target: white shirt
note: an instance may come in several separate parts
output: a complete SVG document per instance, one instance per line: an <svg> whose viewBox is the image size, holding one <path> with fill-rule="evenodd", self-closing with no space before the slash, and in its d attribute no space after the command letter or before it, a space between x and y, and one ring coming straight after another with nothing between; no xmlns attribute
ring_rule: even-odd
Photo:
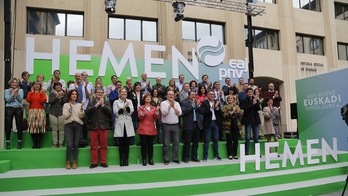
<svg viewBox="0 0 348 196"><path fill-rule="evenodd" d="M216 118L215 113L213 108L215 103L213 100L213 102L209 101L211 108L210 109L212 113L212 120L216 120Z"/></svg>
<svg viewBox="0 0 348 196"><path fill-rule="evenodd" d="M160 108L162 116L161 117L162 123L169 124L175 124L179 123L179 117L182 113L182 111L179 103L175 101L174 102L174 108L170 107L169 109L170 103L167 99L166 101L161 102ZM174 109L175 108L180 111L179 112L177 115Z"/></svg>

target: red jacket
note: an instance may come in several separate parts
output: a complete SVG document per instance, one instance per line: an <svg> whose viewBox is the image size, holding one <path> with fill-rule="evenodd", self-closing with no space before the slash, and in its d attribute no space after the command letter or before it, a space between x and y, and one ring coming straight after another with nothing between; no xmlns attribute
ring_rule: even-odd
<svg viewBox="0 0 348 196"><path fill-rule="evenodd" d="M159 113L156 112L156 107L152 106L150 106L150 110L149 110L143 105L139 107L138 111L139 125L137 131L138 134L143 135L157 135L157 131L155 125L155 120L159 118ZM143 110L145 113L144 117L143 114Z"/></svg>

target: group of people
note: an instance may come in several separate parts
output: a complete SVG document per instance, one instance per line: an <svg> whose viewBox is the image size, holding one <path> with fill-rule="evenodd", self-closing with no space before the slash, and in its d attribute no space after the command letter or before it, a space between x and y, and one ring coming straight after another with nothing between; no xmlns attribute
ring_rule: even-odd
<svg viewBox="0 0 348 196"><path fill-rule="evenodd" d="M156 83L152 86L145 72L141 76L141 80L133 83L131 78L127 78L124 86L116 75L111 76L111 85L104 85L101 78L97 78L94 85L89 81L87 72L75 73L75 81L70 81L66 84L64 80L60 78L60 70L55 70L51 79L46 83L43 75L39 74L34 82L29 81L30 74L26 71L22 72L21 79L12 78L9 82L10 88L5 90L6 112L5 130L6 134L6 150L11 148L10 137L14 117L18 136L17 149L22 148L22 124L23 118L28 120L28 132L32 135L33 148L40 148L42 135L46 132L46 110L49 117L49 125L52 130L52 147L54 148L66 146L66 169L76 169L78 165L79 144L82 138L86 140L89 132L91 155L91 168L96 168L100 162L100 167L107 167L108 130L114 130L114 138L119 148L119 166L128 166L129 151L130 145L134 143L134 137L136 133L140 136L142 165L154 165L153 156L153 142L163 143L163 160L166 165L171 161L180 165L179 148L180 133L182 129L183 145L182 161L186 163L190 161L199 162L198 149L198 141L203 139L203 161L208 161L209 142L213 140L213 159L220 160L218 140L225 134L228 155L228 159L238 159L238 142L242 128L241 124L245 125L245 153L249 155L249 150L251 135L253 133L254 142L257 144L261 119L264 121L264 132L269 142L272 135L277 140L280 122L279 106L281 99L278 91L274 90L274 85L269 83L269 88L261 97L261 91L254 83L254 79L249 79L249 83L244 83L244 79L240 78L238 84L232 84L230 78L225 78L225 84L220 88L220 81L210 82L208 75L204 74L200 83L194 80L185 83L185 76L181 74L177 83L173 78L169 80L168 86L164 86L161 82L161 78L156 78ZM172 142L172 158L169 151Z"/></svg>

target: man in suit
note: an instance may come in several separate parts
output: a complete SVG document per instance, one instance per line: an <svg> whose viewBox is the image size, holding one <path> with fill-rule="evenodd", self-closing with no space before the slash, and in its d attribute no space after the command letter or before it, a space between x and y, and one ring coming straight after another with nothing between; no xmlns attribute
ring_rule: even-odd
<svg viewBox="0 0 348 196"><path fill-rule="evenodd" d="M205 86L207 90L211 89L212 88L212 84L211 80L210 83L208 80L209 78L207 74L203 74L205 75L202 75L202 83L201 81L198 85L199 88L201 86Z"/></svg>
<svg viewBox="0 0 348 196"><path fill-rule="evenodd" d="M188 163L190 158L190 150L191 152L191 158L193 162L200 162L198 159L198 152L197 154L198 149L199 131L203 129L203 126L202 121L199 114L197 110L200 106L200 104L196 99L196 93L191 91L190 93L189 91L188 99L184 100L181 105L183 121L184 140L183 151L183 162ZM190 149L191 147L191 141L192 143L192 150Z"/></svg>
<svg viewBox="0 0 348 196"><path fill-rule="evenodd" d="M244 113L242 119L242 124L245 125L245 154L248 155L249 153L250 140L251 136L251 131L253 132L254 140L254 144L259 142L258 141L259 129L259 124L262 124L261 123L258 111L261 110L261 105L259 101L259 100L254 97L252 88L248 88L246 91L248 97L241 102L241 107L244 111Z"/></svg>
<svg viewBox="0 0 348 196"><path fill-rule="evenodd" d="M210 136L212 136L213 142L213 146L214 160L221 160L221 158L219 155L218 149L219 131L219 127L218 127L220 119L217 117L221 116L221 103L218 101L214 100L214 96L215 94L213 90L209 90L208 93L208 99L203 102L199 110L202 115L203 113L203 124L205 137L204 140L204 146L203 161L206 162L208 158L208 154L209 146Z"/></svg>

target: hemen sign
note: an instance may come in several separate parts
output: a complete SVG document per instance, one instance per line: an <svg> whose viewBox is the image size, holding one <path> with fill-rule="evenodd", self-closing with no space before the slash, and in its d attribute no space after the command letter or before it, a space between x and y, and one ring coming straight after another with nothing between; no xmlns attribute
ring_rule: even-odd
<svg viewBox="0 0 348 196"><path fill-rule="evenodd" d="M337 162L338 158L337 153L338 153L337 148L337 138L333 138L332 143L332 149L328 144L322 137L321 142L321 147L320 152L317 148L313 148L313 144L314 145L320 144L318 139L312 139L306 141L307 163L308 165L315 164L319 164L319 159L314 157L320 155L322 156L322 161L325 162L327 161L327 153L331 155L333 159ZM292 153L288 144L286 140L284 143L283 150L282 166L283 168L287 167L287 160L289 159L292 166L294 166L298 158L300 165L304 165L304 154L302 150L302 144L299 139L295 148L294 153ZM245 173L245 167L246 161L255 161L255 169L260 171L260 162L261 164L260 155L261 155L260 150L260 144L256 142L255 147L255 155L245 155L245 148L244 150L245 145L243 144L240 145L240 171ZM265 169L275 169L280 168L280 163L271 163L271 161L277 159L277 153L270 153L269 148L279 147L279 142L272 142L268 143L265 143Z"/></svg>
<svg viewBox="0 0 348 196"><path fill-rule="evenodd" d="M50 75L53 70L60 69L62 55L68 55L68 68L67 73L71 76L78 72L86 71L91 76L97 76L101 77L115 74L119 76L126 75L134 78L138 78L142 72L146 72L149 78L154 78L158 77L165 78L177 78L181 72L189 79L194 79L199 80L202 74L208 74L211 80L215 81L224 79L226 76L236 80L240 77L248 78L247 61L231 59L228 64L221 64L225 57L225 51L224 47L220 41L213 37L202 38L197 47L198 58L194 55L192 57L192 62L189 62L183 54L174 46L171 47L171 62L160 58L156 58L151 55L154 52L164 52L168 49L162 45L156 45L144 44L144 60L137 59L135 55L133 44L130 42L124 51L122 57L115 57L109 42L105 41L102 49L99 63L97 65L94 57L89 54L78 54L78 48L89 48L94 47L94 41L86 40L70 40L69 45L69 54L61 54L61 41L58 39L52 39L52 50L45 52L36 52L34 48L38 41L33 37L27 37L26 42L26 70L32 74L37 72L35 68L40 61L51 61ZM93 64L92 69L88 66L80 66L87 63ZM192 54L196 54L195 53L196 49L192 47ZM198 57L199 57L202 63L199 62Z"/></svg>

